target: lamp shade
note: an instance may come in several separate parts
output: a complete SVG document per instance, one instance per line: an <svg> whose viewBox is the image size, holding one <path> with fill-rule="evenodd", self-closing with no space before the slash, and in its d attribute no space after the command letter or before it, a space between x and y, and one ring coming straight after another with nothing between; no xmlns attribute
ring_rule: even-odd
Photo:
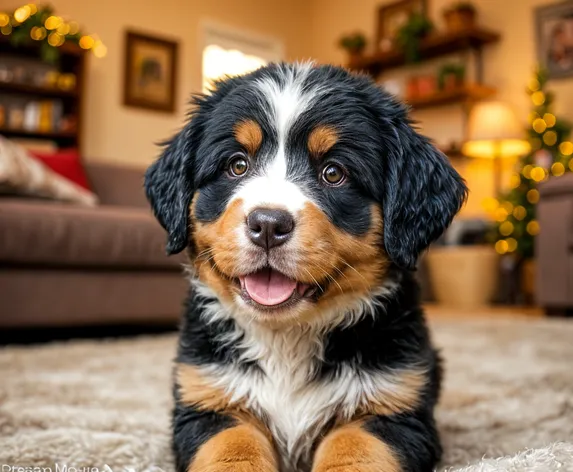
<svg viewBox="0 0 573 472"><path fill-rule="evenodd" d="M498 101L485 101L474 105L469 116L468 131L468 139L462 150L466 156L484 158L496 158L511 157L526 154L530 149L529 143L523 139L524 131L513 110L505 103Z"/></svg>

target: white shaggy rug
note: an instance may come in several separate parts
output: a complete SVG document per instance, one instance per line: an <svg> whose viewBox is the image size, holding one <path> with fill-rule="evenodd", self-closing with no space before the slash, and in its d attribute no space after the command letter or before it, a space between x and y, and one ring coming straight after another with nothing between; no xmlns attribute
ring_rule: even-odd
<svg viewBox="0 0 573 472"><path fill-rule="evenodd" d="M124 472L125 468L137 472L173 472L173 466L169 443L171 397L170 362L174 354L176 338L173 334L124 340L78 341L33 347L7 347L0 351L0 472L111 472ZM505 471L510 472L573 471L573 321L515 319L442 321L432 322L434 337L446 360L446 377L443 395L437 414L444 447L442 470L465 472ZM11 466L51 468L18 471Z"/></svg>

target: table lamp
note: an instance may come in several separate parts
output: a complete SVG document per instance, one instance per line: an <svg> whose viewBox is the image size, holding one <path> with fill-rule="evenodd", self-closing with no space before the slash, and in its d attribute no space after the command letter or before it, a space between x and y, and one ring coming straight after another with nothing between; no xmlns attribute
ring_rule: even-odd
<svg viewBox="0 0 573 472"><path fill-rule="evenodd" d="M470 157L493 159L494 163L494 185L495 195L499 196L501 192L501 180L502 174L501 163L504 158L521 156L529 152L530 148L529 142L523 139L524 131L513 110L505 103L498 101L485 101L477 103L473 106L470 113L467 131L467 140L462 149L463 154Z"/></svg>

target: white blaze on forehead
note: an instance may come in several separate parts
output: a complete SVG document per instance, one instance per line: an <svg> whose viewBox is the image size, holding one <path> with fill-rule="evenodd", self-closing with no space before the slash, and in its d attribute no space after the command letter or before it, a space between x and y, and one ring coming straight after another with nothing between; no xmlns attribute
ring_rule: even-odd
<svg viewBox="0 0 573 472"><path fill-rule="evenodd" d="M244 201L245 214L260 206L278 206L290 210L293 214L302 209L308 198L304 195L299 186L287 179L287 158L285 148L289 130L300 114L308 108L320 93L320 89L303 90L304 83L313 66L311 62L282 68L282 77L278 78L269 76L258 80L255 85L265 98L262 102L267 109L269 120L275 129L278 142L276 154L268 159L268 164L261 175L251 180L247 180L235 195L233 199L240 198Z"/></svg>
<svg viewBox="0 0 573 472"><path fill-rule="evenodd" d="M279 146L284 144L289 128L299 115L307 109L313 98L311 94L303 92L303 85L314 65L311 62L282 68L282 76L277 82L277 79L269 76L258 80L256 83L257 88L262 92L271 108L269 111L269 117L274 125L279 138Z"/></svg>

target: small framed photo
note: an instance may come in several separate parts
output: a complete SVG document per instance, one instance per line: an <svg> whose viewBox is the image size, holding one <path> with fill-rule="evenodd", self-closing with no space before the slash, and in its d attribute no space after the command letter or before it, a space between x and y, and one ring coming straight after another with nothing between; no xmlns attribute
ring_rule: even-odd
<svg viewBox="0 0 573 472"><path fill-rule="evenodd" d="M416 13L427 14L427 0L400 0L395 2L381 6L378 11L378 25L376 39L376 45L377 49L382 51L391 49L398 30L407 22L412 14Z"/></svg>
<svg viewBox="0 0 573 472"><path fill-rule="evenodd" d="M573 0L568 0L563 2L540 7L535 10L535 15L537 35L537 47L538 61L548 72L550 78L564 78L573 76Z"/></svg>
<svg viewBox="0 0 573 472"><path fill-rule="evenodd" d="M124 105L166 112L174 112L175 106L177 67L178 42L131 31L127 31L125 46L124 95Z"/></svg>

